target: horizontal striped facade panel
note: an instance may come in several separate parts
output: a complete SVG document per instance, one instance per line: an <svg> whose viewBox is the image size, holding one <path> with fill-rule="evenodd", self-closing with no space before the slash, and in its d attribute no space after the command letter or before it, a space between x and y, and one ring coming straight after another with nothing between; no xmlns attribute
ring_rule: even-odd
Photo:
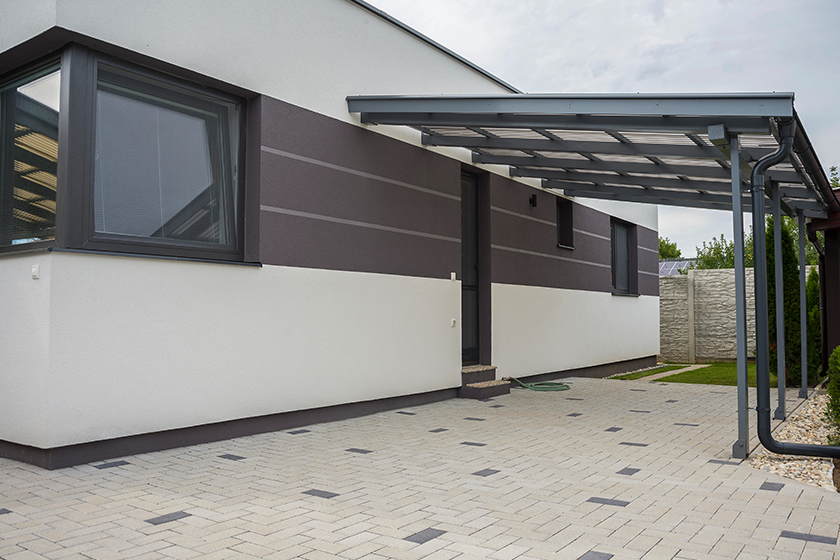
<svg viewBox="0 0 840 560"><path fill-rule="evenodd" d="M460 163L431 152L331 118L272 99L263 99L260 169L260 260L266 264L442 278L460 270Z"/></svg>
<svg viewBox="0 0 840 560"><path fill-rule="evenodd" d="M448 278L453 271L461 275L461 218L460 185L461 163L425 149L270 98L261 98L259 172L259 256L264 264L442 278ZM573 203L574 249L558 247L556 196L500 176L481 173L489 190L489 268L491 282L607 292L611 291L610 244L610 215ZM639 290L644 295L658 295L658 240L656 232L638 226L639 252ZM536 206L531 205L531 196L536 196Z"/></svg>

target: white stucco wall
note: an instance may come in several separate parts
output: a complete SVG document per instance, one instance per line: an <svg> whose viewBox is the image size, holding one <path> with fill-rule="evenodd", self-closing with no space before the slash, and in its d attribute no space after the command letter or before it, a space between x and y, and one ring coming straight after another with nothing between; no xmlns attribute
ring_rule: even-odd
<svg viewBox="0 0 840 560"><path fill-rule="evenodd" d="M0 314L17 318L0 324L0 439L45 448L253 416L430 391L460 385L460 319L454 329L450 320L460 317L460 283L449 280L268 266L261 268L138 258L58 253L0 259ZM41 280L31 279L31 264L41 265Z"/></svg>
<svg viewBox="0 0 840 560"><path fill-rule="evenodd" d="M492 343L493 365L498 366L498 376L520 376L590 366L655 355L659 353L659 298L653 296L625 297L604 293L501 284L492 284Z"/></svg>

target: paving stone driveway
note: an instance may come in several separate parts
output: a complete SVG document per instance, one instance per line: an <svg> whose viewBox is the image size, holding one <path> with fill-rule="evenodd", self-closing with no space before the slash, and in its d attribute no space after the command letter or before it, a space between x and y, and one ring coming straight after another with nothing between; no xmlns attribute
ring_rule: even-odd
<svg viewBox="0 0 840 560"><path fill-rule="evenodd" d="M350 420L148 454L50 472L0 458L0 556L3 560L153 558L454 559L491 558L496 560L550 558L595 560L697 558L840 558L837 542L840 519L840 494L798 483L727 459L735 436L735 388L572 378L570 391L551 393L517 390L488 402L454 400Z"/></svg>

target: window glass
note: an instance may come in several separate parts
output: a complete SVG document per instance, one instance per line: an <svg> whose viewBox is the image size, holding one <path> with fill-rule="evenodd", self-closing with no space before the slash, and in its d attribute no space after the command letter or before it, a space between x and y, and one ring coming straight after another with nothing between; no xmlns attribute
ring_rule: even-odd
<svg viewBox="0 0 840 560"><path fill-rule="evenodd" d="M0 88L0 245L12 245L54 239L56 208L60 70L53 67Z"/></svg>
<svg viewBox="0 0 840 560"><path fill-rule="evenodd" d="M97 233L144 238L155 238L221 246L233 246L235 242L235 152L236 105L214 98L210 99L175 85L100 64L98 75L96 104L94 187L94 226Z"/></svg>
<svg viewBox="0 0 840 560"><path fill-rule="evenodd" d="M573 203L568 199L557 197L556 202L557 243L559 247L568 248L574 248L573 223Z"/></svg>
<svg viewBox="0 0 840 560"><path fill-rule="evenodd" d="M612 259L613 287L616 291L623 292L630 292L629 242L628 229L625 225L614 222L612 224Z"/></svg>

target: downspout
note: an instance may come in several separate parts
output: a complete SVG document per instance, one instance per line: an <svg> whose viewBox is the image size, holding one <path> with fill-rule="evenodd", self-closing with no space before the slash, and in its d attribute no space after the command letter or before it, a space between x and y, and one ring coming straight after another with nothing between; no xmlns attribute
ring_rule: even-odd
<svg viewBox="0 0 840 560"><path fill-rule="evenodd" d="M764 203L764 173L770 167L784 160L788 155L794 142L796 127L795 117L779 122L780 146L778 150L761 158L754 166L751 173L754 255L756 343L757 429L760 442L767 450L778 454L799 455L840 458L840 447L806 444L796 444L779 442L772 438L770 412L769 347L766 256L765 218Z"/></svg>

